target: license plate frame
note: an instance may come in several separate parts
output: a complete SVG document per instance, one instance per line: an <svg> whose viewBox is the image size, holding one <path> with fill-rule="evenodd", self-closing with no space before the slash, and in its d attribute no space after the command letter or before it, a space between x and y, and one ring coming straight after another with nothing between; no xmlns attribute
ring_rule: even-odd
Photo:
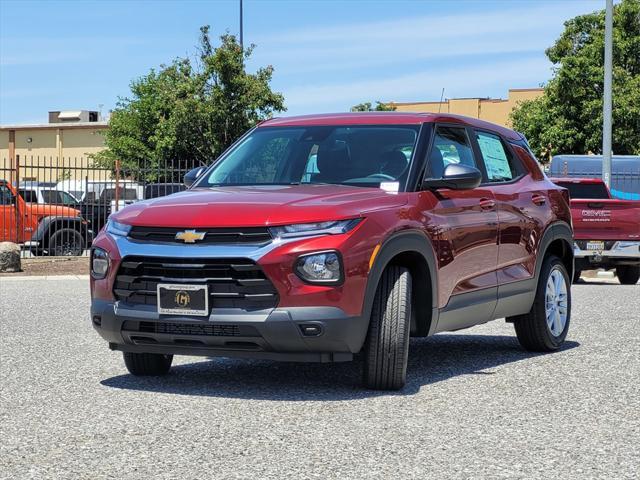
<svg viewBox="0 0 640 480"><path fill-rule="evenodd" d="M604 241L587 241L586 244L586 250L591 251L602 251L606 248L605 247Z"/></svg>
<svg viewBox="0 0 640 480"><path fill-rule="evenodd" d="M162 315L177 315L209 317L209 294L208 285L196 284L157 284L157 305L158 313ZM195 305L194 309L189 307Z"/></svg>

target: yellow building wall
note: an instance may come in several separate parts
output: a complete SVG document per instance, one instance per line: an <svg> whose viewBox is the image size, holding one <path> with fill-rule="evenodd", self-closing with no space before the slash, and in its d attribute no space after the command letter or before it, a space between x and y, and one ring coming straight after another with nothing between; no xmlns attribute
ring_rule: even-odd
<svg viewBox="0 0 640 480"><path fill-rule="evenodd" d="M89 155L105 149L103 132L104 128L34 128L15 129L15 153L20 163L20 179L43 181L59 181L63 179L84 179L87 175L92 179L102 178L105 174L101 172L92 171ZM9 130L1 130L0 135L0 170L8 171L11 167L9 160ZM0 177L9 177L8 172L1 172Z"/></svg>
<svg viewBox="0 0 640 480"><path fill-rule="evenodd" d="M425 102L393 103L397 111L414 112L437 112L463 115L488 121L503 126L510 127L509 115L514 108L522 101L535 99L543 94L543 89L539 88L532 89L513 89L509 90L508 99L491 99L475 98L451 99L441 102Z"/></svg>

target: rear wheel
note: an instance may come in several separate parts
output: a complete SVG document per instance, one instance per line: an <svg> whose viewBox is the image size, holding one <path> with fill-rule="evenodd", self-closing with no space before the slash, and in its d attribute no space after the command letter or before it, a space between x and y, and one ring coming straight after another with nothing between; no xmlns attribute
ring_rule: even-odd
<svg viewBox="0 0 640 480"><path fill-rule="evenodd" d="M156 354L148 353L141 353L123 352L123 356L126 368L132 375L141 376L156 376L168 374L172 363L173 355Z"/></svg>
<svg viewBox="0 0 640 480"><path fill-rule="evenodd" d="M49 256L78 256L82 255L84 248L84 243L81 233L76 230L70 229L62 229L55 231L49 240L48 251Z"/></svg>
<svg viewBox="0 0 640 480"><path fill-rule="evenodd" d="M565 340L569 328L571 309L571 302L570 281L568 273L564 265L558 257L552 255L545 258L541 269L534 303L529 313L511 318L513 322L519 342L526 350L543 352L557 350Z"/></svg>
<svg viewBox="0 0 640 480"><path fill-rule="evenodd" d="M397 266L390 266L382 275L374 300L365 350L364 367L364 382L367 388L383 390L396 390L401 388L405 385L408 359L409 339L411 316L411 276L407 269Z"/></svg>
<svg viewBox="0 0 640 480"><path fill-rule="evenodd" d="M635 285L640 278L640 266L627 265L629 266L620 266L616 267L616 274L620 283L627 285Z"/></svg>

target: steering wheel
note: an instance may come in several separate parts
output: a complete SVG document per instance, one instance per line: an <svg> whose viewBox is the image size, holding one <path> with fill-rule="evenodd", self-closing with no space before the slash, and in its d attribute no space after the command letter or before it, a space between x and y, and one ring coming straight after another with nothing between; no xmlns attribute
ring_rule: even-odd
<svg viewBox="0 0 640 480"><path fill-rule="evenodd" d="M369 175L365 178L370 178L387 180L396 181L396 178L393 177L389 175L382 173L377 173Z"/></svg>

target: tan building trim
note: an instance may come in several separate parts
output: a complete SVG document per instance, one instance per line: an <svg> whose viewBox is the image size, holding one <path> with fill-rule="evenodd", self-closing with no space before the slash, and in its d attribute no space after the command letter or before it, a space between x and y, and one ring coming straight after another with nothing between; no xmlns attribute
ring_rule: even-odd
<svg viewBox="0 0 640 480"><path fill-rule="evenodd" d="M481 119L504 126L510 127L509 116L511 112L520 102L537 98L543 94L544 88L523 88L521 89L509 89L507 99L495 98L468 97L447 99L443 101L401 102L390 102L386 105L395 106L398 111L444 113L458 114Z"/></svg>
<svg viewBox="0 0 640 480"><path fill-rule="evenodd" d="M100 130L108 128L108 122L83 122L81 123L62 123L40 124L10 125L0 125L0 131L20 131L29 130L52 129L93 129Z"/></svg>

